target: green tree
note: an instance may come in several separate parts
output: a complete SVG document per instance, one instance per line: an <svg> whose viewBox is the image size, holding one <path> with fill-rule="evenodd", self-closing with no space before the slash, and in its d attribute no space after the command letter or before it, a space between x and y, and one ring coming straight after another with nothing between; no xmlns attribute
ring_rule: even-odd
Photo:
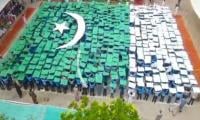
<svg viewBox="0 0 200 120"><path fill-rule="evenodd" d="M78 103L74 101L70 104L69 108L71 108L75 110L73 111L69 111L69 110L61 114L61 120L140 120L138 113L135 106L132 104L126 102L121 99L117 99L108 104L107 105L104 101L101 105L99 102L95 101L90 104L89 105L89 101L88 97L83 97L79 104Z"/></svg>
<svg viewBox="0 0 200 120"><path fill-rule="evenodd" d="M8 120L8 117L4 114L0 113L0 120Z"/></svg>

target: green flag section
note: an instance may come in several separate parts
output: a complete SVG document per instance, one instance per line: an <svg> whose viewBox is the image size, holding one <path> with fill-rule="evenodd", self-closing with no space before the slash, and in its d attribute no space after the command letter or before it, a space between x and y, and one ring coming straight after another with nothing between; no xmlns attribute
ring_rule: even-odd
<svg viewBox="0 0 200 120"><path fill-rule="evenodd" d="M1 114L5 114L7 116L11 119L18 120L52 120L60 120L60 116L62 112L66 111L66 109L58 107L53 106L41 105L28 104L22 103L17 103L5 101L0 101L0 112Z"/></svg>
<svg viewBox="0 0 200 120"><path fill-rule="evenodd" d="M112 5L104 3L92 2L88 3L80 2L79 3L73 2L68 3L50 2L44 2L32 19L27 25L25 29L13 45L5 59L0 60L0 77L4 77L10 75L16 80L24 81L27 76L31 77L36 80L47 81L51 83L55 83L58 85L67 85L69 80L79 80L81 76L86 82L91 81L100 84L106 81L111 84L118 83L117 85L121 85L126 86L127 82L128 66L129 62L128 55L128 51L130 39L129 30L129 6L124 4L116 5ZM75 35L78 27L75 19L65 13L66 12L76 13L80 15L84 18L86 26L84 37L75 45L69 49L55 49L60 46L69 42ZM54 31L55 23L62 23L66 22L70 30L64 30L63 35L58 31ZM77 57L79 49L80 51L80 57ZM80 74L77 73L77 69L80 69ZM77 67L77 58L79 63Z"/></svg>

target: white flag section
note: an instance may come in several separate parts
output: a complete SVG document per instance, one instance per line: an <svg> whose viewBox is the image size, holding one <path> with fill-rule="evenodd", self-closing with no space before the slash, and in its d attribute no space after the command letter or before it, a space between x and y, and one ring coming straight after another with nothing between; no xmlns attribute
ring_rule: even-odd
<svg viewBox="0 0 200 120"><path fill-rule="evenodd" d="M74 18L77 22L78 28L76 33L73 39L67 43L57 48L57 49L70 48L76 44L83 36L85 32L85 22L82 16L79 15L74 13L64 12Z"/></svg>
<svg viewBox="0 0 200 120"><path fill-rule="evenodd" d="M176 21L172 15L172 13L168 7L155 5L154 7L144 6L134 6L130 5L130 36L129 59L129 78L128 76L129 85L128 85L130 89L135 89L135 83L137 88L154 88L154 90L164 94L164 90L169 90L172 88L176 88L176 92L183 94L188 86L193 89L193 92L200 92L200 88L196 91L196 86L197 82L193 74L193 67L191 63L188 55L184 48L183 40L177 26ZM169 91L174 94L174 90L173 92ZM145 93L141 90L143 94Z"/></svg>

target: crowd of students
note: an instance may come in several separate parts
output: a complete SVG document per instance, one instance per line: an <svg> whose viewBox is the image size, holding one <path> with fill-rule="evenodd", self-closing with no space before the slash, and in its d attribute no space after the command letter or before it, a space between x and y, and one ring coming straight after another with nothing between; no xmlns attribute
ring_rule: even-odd
<svg viewBox="0 0 200 120"><path fill-rule="evenodd" d="M10 27L15 21L18 15L23 11L24 7L24 6L17 1L15 0L11 0L2 10L1 12L0 10L0 38L3 37L3 36L7 31Z"/></svg>

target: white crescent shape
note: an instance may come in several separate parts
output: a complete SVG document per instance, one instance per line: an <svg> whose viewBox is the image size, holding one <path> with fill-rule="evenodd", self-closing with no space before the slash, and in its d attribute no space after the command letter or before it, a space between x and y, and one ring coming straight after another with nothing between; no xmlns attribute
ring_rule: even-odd
<svg viewBox="0 0 200 120"><path fill-rule="evenodd" d="M82 16L79 15L75 13L64 12L74 18L77 22L78 28L76 33L71 41L57 48L58 49L68 48L71 47L77 43L83 36L85 32L85 22Z"/></svg>

